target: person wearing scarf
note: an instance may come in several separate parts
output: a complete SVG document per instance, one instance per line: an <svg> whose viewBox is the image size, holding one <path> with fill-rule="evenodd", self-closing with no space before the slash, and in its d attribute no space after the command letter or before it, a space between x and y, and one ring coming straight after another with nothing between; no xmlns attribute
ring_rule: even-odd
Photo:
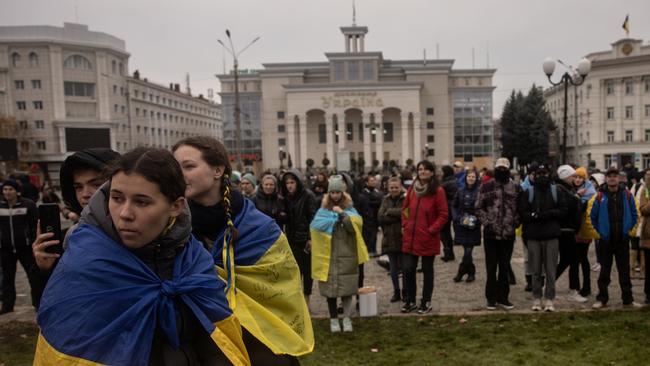
<svg viewBox="0 0 650 366"><path fill-rule="evenodd" d="M121 157L110 170L110 179L93 196L83 212L79 225L69 238L68 247L54 271L45 291L37 319L40 331L33 365L214 365L221 364L250 365L240 326L225 297L225 284L217 276L212 258L191 234L191 221L184 197L185 185L180 168L170 153L162 149L137 148Z"/></svg>
<svg viewBox="0 0 650 366"><path fill-rule="evenodd" d="M330 331L335 332L341 332L341 327L338 319L337 306L337 297L342 299L344 316L343 321L343 331L350 333L353 329L350 317L352 312L352 296L356 294L358 289L358 271L359 265L367 262L369 258L366 245L363 240L362 231L363 222L358 212L354 209L352 199L346 191L346 185L341 175L335 175L329 178L328 193L324 198L321 207L317 212L310 226L312 242L312 278L318 281L319 289L322 296L326 297L330 316Z"/></svg>

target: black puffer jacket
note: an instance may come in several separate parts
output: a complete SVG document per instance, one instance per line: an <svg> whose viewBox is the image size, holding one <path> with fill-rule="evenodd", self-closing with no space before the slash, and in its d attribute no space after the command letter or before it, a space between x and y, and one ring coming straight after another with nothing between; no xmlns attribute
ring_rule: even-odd
<svg viewBox="0 0 650 366"><path fill-rule="evenodd" d="M27 251L31 252L31 244L35 238L38 215L38 211L34 202L30 199L18 197L17 202L10 208L8 202L5 200L0 201L0 246L3 251L10 251L14 252L21 251Z"/></svg>
<svg viewBox="0 0 650 366"><path fill-rule="evenodd" d="M381 192L376 189L371 189L367 187L360 192L360 195L365 196L368 202L368 209L366 212L362 212L361 215L363 219L363 225L366 230L377 230L379 224L377 216L380 207L382 203L383 196Z"/></svg>
<svg viewBox="0 0 650 366"><path fill-rule="evenodd" d="M310 239L310 231L309 226L318 208L314 194L304 186L302 174L297 169L293 169L284 174L281 185L284 198L285 198L285 211L287 215L287 219L285 223L285 232L288 240L291 246L302 245ZM286 189L286 180L290 177L295 180L297 184L297 188L295 194L290 194Z"/></svg>
<svg viewBox="0 0 650 366"><path fill-rule="evenodd" d="M256 194L250 199L255 205L257 209L275 220L278 225L282 229L284 229L284 225L287 218L287 215L285 211L285 203L283 198L278 195L277 189L271 194L265 194L262 187L258 187Z"/></svg>
<svg viewBox="0 0 650 366"><path fill-rule="evenodd" d="M529 240L547 240L561 237L561 222L566 219L567 211L567 203L565 195L558 191L556 200L554 200L551 186L545 189L541 189L535 185L528 189L534 189L533 201L529 203L529 193L525 190L519 195L518 210L523 223L523 235Z"/></svg>
<svg viewBox="0 0 650 366"><path fill-rule="evenodd" d="M180 343L180 347L176 349L170 343L159 324L154 333L149 364L157 366L177 365L181 366L200 365L226 365L230 364L228 360L201 325L196 317L183 301L179 299L175 301L177 316L176 320ZM166 280L171 278L175 258L183 249L188 240L191 233L191 221L188 207L185 213L179 216L175 224L166 235L143 247L132 251L140 259L155 273L162 279ZM108 204L109 185L107 182L91 199L87 209L83 213L81 222L98 227L113 239L120 242L119 236L114 227L108 211Z"/></svg>
<svg viewBox="0 0 650 366"><path fill-rule="evenodd" d="M565 220L561 220L560 224L563 232L574 233L578 232L580 228L582 219L582 205L580 196L575 192L574 188L568 185L562 180L558 179L556 185L559 194L563 194L567 203L567 214Z"/></svg>

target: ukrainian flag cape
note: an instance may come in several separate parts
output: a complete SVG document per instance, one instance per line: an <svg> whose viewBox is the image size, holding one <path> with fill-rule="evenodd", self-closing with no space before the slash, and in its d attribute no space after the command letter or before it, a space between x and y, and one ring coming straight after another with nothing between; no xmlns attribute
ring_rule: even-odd
<svg viewBox="0 0 650 366"><path fill-rule="evenodd" d="M71 235L68 248L52 275L42 298L37 320L41 330L34 359L34 365L148 365L153 337L156 325L160 326L173 346L179 346L174 298L184 302L230 361L237 365L250 365L249 359L241 337L241 328L228 306L224 293L224 284L215 273L212 259L199 242L192 237L183 250L175 259L172 278L163 281L126 247L110 238L98 228L83 223Z"/></svg>
<svg viewBox="0 0 650 366"><path fill-rule="evenodd" d="M335 224L339 220L339 216L336 212L320 207L310 225L312 261L312 278L323 282L327 281L329 270L331 251L331 239ZM368 261L369 257L362 233L363 220L356 210L352 207L348 207L344 211L350 218L354 228L356 240L358 264L362 264Z"/></svg>
<svg viewBox="0 0 650 366"><path fill-rule="evenodd" d="M302 290L299 270L286 238L274 220L257 210L250 200L244 198L243 209L235 216L234 224L237 230L237 235L232 248L224 248L224 235L228 235L226 230L222 231L215 240L212 252L219 274L229 285L228 298L231 307L244 328L276 354L303 355L313 351L314 339L311 320Z"/></svg>

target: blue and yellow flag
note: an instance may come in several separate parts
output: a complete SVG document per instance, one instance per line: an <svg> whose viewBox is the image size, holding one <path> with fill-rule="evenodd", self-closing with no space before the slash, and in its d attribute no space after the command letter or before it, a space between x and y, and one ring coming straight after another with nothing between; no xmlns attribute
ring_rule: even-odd
<svg viewBox="0 0 650 366"><path fill-rule="evenodd" d="M276 354L286 354L296 356L304 355L313 351L314 339L311 320L302 289L299 270L286 238L274 220L257 210L251 201L244 200L243 209L235 216L234 224L237 229L237 237L234 243L232 256L224 248L224 235L227 231L221 232L215 240L212 253L220 276L234 287L234 291L229 299L231 307L244 328ZM233 265L227 264L232 258Z"/></svg>
<svg viewBox="0 0 650 366"><path fill-rule="evenodd" d="M320 207L310 225L312 257L312 278L321 281L327 281L329 271L331 247L331 240L335 224L338 220L339 215L335 212ZM362 264L368 261L369 257L362 233L363 220L356 210L352 207L348 207L344 211L350 218L354 228L356 240L358 264Z"/></svg>
<svg viewBox="0 0 650 366"><path fill-rule="evenodd" d="M627 36L628 34L629 36L629 14L627 14L625 20L622 26L622 27L625 31Z"/></svg>
<svg viewBox="0 0 650 366"><path fill-rule="evenodd" d="M172 278L163 281L137 257L121 244L113 240L98 228L88 225L80 225L71 236L68 249L59 262L46 287L40 306L37 321L41 330L34 359L34 365L148 365L154 333L159 325L173 346L179 346L174 299L180 299L192 312L217 345L234 365L250 365L239 324L229 307L224 294L225 284L216 275L212 259L199 242L192 237L183 250L175 259Z"/></svg>

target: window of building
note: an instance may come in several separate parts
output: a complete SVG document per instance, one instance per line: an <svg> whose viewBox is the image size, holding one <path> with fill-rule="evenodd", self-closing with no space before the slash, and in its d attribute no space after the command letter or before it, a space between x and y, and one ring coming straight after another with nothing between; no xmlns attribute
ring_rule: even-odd
<svg viewBox="0 0 650 366"><path fill-rule="evenodd" d="M278 146L286 146L286 139L284 138L279 138L278 141Z"/></svg>
<svg viewBox="0 0 650 366"><path fill-rule="evenodd" d="M124 87L120 87L120 95L123 96L124 96Z"/></svg>
<svg viewBox="0 0 650 366"><path fill-rule="evenodd" d="M375 76L374 67L374 62L372 61L364 61L364 65L363 63L364 69L363 73L364 77L363 76L364 80L373 80Z"/></svg>
<svg viewBox="0 0 650 366"><path fill-rule="evenodd" d="M650 78L646 78L644 82L645 87L644 88L644 89L646 93L650 92Z"/></svg>
<svg viewBox="0 0 650 366"><path fill-rule="evenodd" d="M38 67L39 65L39 60L38 56L35 52L31 52L29 55L29 61L30 67Z"/></svg>
<svg viewBox="0 0 650 366"><path fill-rule="evenodd" d="M30 143L27 141L21 141L20 146L22 151L27 152L30 150Z"/></svg>
<svg viewBox="0 0 650 366"><path fill-rule="evenodd" d="M285 117L285 112L283 111L277 111L277 119L284 119Z"/></svg>
<svg viewBox="0 0 650 366"><path fill-rule="evenodd" d="M14 81L15 83L15 88L20 90L24 89L24 81L22 80L16 80Z"/></svg>
<svg viewBox="0 0 650 366"><path fill-rule="evenodd" d="M614 86L614 82L612 81L607 81L606 84L606 89L607 95L614 95L615 93Z"/></svg>
<svg viewBox="0 0 650 366"><path fill-rule="evenodd" d="M114 112L117 113L119 109L119 106L116 104L114 104Z"/></svg>
<svg viewBox="0 0 650 366"><path fill-rule="evenodd" d="M121 113L124 114L126 113L126 108L123 104L121 107Z"/></svg>
<svg viewBox="0 0 650 366"><path fill-rule="evenodd" d="M607 131L607 142L610 143L614 142L614 131ZM608 164L607 166L609 166Z"/></svg>
<svg viewBox="0 0 650 366"><path fill-rule="evenodd" d="M95 84L91 83L71 82L66 81L64 84L64 92L66 96L85 97L94 98L94 94Z"/></svg>
<svg viewBox="0 0 650 366"><path fill-rule="evenodd" d="M383 123L384 142L385 142L389 143L394 141L394 129L392 121Z"/></svg>
<svg viewBox="0 0 650 366"><path fill-rule="evenodd" d="M24 120L20 120L22 121L19 121L19 128L23 130L29 129L28 128L28 121Z"/></svg>
<svg viewBox="0 0 650 366"><path fill-rule="evenodd" d="M435 149L428 149L427 154L427 156L435 156Z"/></svg>
<svg viewBox="0 0 650 366"><path fill-rule="evenodd" d="M614 107L607 107L607 119L609 120L613 120L615 117L614 111Z"/></svg>
<svg viewBox="0 0 650 366"><path fill-rule="evenodd" d="M117 85L113 85L113 94L116 95L117 95L118 87Z"/></svg>
<svg viewBox="0 0 650 366"><path fill-rule="evenodd" d="M141 129L141 126L140 125L136 125L136 132L139 133L140 133Z"/></svg>
<svg viewBox="0 0 650 366"><path fill-rule="evenodd" d="M43 102L41 101L33 101L33 103L34 109L38 110L42 110L43 108Z"/></svg>
<svg viewBox="0 0 650 366"><path fill-rule="evenodd" d="M633 119L633 106L626 106L625 109L625 119Z"/></svg>
<svg viewBox="0 0 650 366"><path fill-rule="evenodd" d="M633 142L633 131L631 130L626 130L625 133L625 142Z"/></svg>
<svg viewBox="0 0 650 366"><path fill-rule="evenodd" d="M345 74L344 66L345 66L344 62L340 61L335 61L334 63L333 61L334 73L334 79L335 81L339 81L344 80L345 77L344 72Z"/></svg>
<svg viewBox="0 0 650 366"><path fill-rule="evenodd" d="M117 72L117 62L114 60L112 60L111 63L111 69L113 74L116 74Z"/></svg>
<svg viewBox="0 0 650 366"><path fill-rule="evenodd" d="M650 129L646 129L644 134L644 141L646 142L650 142Z"/></svg>
<svg viewBox="0 0 650 366"><path fill-rule="evenodd" d="M33 90L34 89L41 89L41 80L31 80Z"/></svg>
<svg viewBox="0 0 650 366"><path fill-rule="evenodd" d="M364 130L363 123L359 123L358 133L359 135L359 141L362 142L363 142L364 136Z"/></svg>
<svg viewBox="0 0 650 366"><path fill-rule="evenodd" d="M427 129L434 129L434 122L427 122Z"/></svg>
<svg viewBox="0 0 650 366"><path fill-rule="evenodd" d="M427 142L431 143L435 142L435 136L433 135L427 135Z"/></svg>
<svg viewBox="0 0 650 366"><path fill-rule="evenodd" d="M646 104L644 107L645 111L645 117L650 117L650 104Z"/></svg>
<svg viewBox="0 0 650 366"><path fill-rule="evenodd" d="M433 116L434 114L434 108L432 107L430 107L426 109L426 114L430 116Z"/></svg>
<svg viewBox="0 0 650 366"><path fill-rule="evenodd" d="M285 133L285 125L278 125L277 128L277 132L280 133Z"/></svg>
<svg viewBox="0 0 650 366"><path fill-rule="evenodd" d="M69 69L92 70L92 64L88 59L83 56L79 55L72 55L67 57L64 63L64 67Z"/></svg>
<svg viewBox="0 0 650 366"><path fill-rule="evenodd" d="M346 126L346 136L347 136L346 140L349 141L353 141L353 124L351 123L347 123Z"/></svg>
<svg viewBox="0 0 650 366"><path fill-rule="evenodd" d="M349 61L348 64L348 79L351 80L359 80L359 62L357 61Z"/></svg>
<svg viewBox="0 0 650 366"><path fill-rule="evenodd" d="M632 95L634 92L634 84L633 80L626 80L625 83L625 91L626 95Z"/></svg>
<svg viewBox="0 0 650 366"><path fill-rule="evenodd" d="M324 124L319 124L318 127L318 129L319 143L322 144L326 143L326 125Z"/></svg>
<svg viewBox="0 0 650 366"><path fill-rule="evenodd" d="M36 120L35 123L35 127L38 129L44 129L44 121L42 120Z"/></svg>
<svg viewBox="0 0 650 366"><path fill-rule="evenodd" d="M119 65L119 73L120 75L124 75L124 67L123 63L120 62Z"/></svg>
<svg viewBox="0 0 650 366"><path fill-rule="evenodd" d="M613 163L612 156L611 154L605 154L604 157L604 165L607 169L608 168L613 165L611 164Z"/></svg>
<svg viewBox="0 0 650 366"><path fill-rule="evenodd" d="M136 116L139 116L140 114L140 108L135 108L135 112Z"/></svg>
<svg viewBox="0 0 650 366"><path fill-rule="evenodd" d="M138 98L139 96L139 91L136 89L134 89L134 98Z"/></svg>
<svg viewBox="0 0 650 366"><path fill-rule="evenodd" d="M20 63L21 57L18 53L14 52L11 56L12 67L19 67Z"/></svg>
<svg viewBox="0 0 650 366"><path fill-rule="evenodd" d="M26 110L26 102L24 101L17 101L16 103L17 105L17 109L20 110Z"/></svg>
<svg viewBox="0 0 650 366"><path fill-rule="evenodd" d="M642 157L642 167L643 169L647 169L650 168L650 154L643 154Z"/></svg>
<svg viewBox="0 0 650 366"><path fill-rule="evenodd" d="M36 143L38 151L39 150L46 150L46 142L44 141L37 141Z"/></svg>

